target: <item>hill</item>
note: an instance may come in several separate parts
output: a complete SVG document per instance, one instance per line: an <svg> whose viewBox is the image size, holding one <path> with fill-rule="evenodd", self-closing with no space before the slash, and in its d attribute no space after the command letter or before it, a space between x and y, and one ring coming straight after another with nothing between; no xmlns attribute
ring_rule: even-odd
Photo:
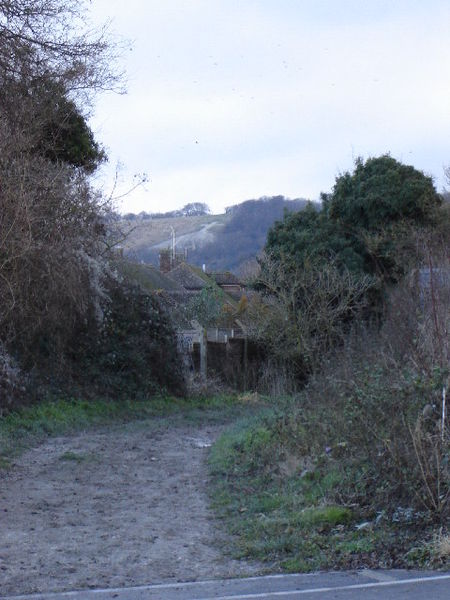
<svg viewBox="0 0 450 600"><path fill-rule="evenodd" d="M220 215L198 214L192 216L136 215L126 215L122 221L122 228L129 234L123 245L125 252L140 261L154 265L158 264L160 250L172 246L172 229L176 237L176 247L178 252L187 251L189 262L199 266L205 265L209 271L238 271L246 261L255 257L262 249L266 241L267 233L274 222L281 219L285 211L297 211L303 208L308 201L301 199L291 200L281 196L276 196L250 200L227 208L225 213Z"/></svg>

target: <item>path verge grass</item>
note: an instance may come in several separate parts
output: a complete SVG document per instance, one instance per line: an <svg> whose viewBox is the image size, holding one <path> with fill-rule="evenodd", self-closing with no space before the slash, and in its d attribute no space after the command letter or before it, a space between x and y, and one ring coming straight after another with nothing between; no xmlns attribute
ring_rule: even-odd
<svg viewBox="0 0 450 600"><path fill-rule="evenodd" d="M181 399L169 396L160 396L142 400L126 401L97 399L89 401L75 398L53 398L32 406L25 407L0 418L0 468L9 468L11 459L26 449L42 442L49 437L74 434L80 431L101 427L111 427L129 422L147 420L160 423L164 419L174 423L181 419L190 422L226 422L242 414L247 409L236 396L226 395L218 395L213 397Z"/></svg>

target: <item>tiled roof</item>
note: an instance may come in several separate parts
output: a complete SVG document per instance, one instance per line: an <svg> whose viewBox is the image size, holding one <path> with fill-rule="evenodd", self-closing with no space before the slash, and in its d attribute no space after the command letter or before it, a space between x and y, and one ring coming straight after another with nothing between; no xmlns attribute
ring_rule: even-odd
<svg viewBox="0 0 450 600"><path fill-rule="evenodd" d="M196 274L190 266L186 263L182 263L167 273L167 277L173 281L180 285L187 290L201 290L207 286L207 282L203 278Z"/></svg>
<svg viewBox="0 0 450 600"><path fill-rule="evenodd" d="M217 273L211 273L210 275L215 281L219 285L241 285L241 283L237 277L237 276L230 272L221 272Z"/></svg>
<svg viewBox="0 0 450 600"><path fill-rule="evenodd" d="M116 262L116 267L120 273L141 286L148 291L162 290L181 291L184 289L177 282L169 278L152 265L135 263L130 261L122 260Z"/></svg>

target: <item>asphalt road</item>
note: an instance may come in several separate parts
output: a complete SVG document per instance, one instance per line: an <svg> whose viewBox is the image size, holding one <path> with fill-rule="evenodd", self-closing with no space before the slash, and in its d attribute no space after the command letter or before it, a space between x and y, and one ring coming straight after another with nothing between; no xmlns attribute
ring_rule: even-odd
<svg viewBox="0 0 450 600"><path fill-rule="evenodd" d="M15 596L0 596L0 600L170 600L360 600L440 600L450 600L450 573L436 572L400 571L367 571L321 573L290 575L278 575L252 578L197 582L161 584L122 589L74 591Z"/></svg>

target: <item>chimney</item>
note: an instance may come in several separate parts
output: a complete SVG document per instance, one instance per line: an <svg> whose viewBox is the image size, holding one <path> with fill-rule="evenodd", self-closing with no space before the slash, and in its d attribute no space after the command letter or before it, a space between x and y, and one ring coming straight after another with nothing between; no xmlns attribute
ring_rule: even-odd
<svg viewBox="0 0 450 600"><path fill-rule="evenodd" d="M167 273L171 270L172 266L172 261L171 252L170 248L165 250L161 250L160 254L159 255L159 259L160 271L163 273Z"/></svg>

